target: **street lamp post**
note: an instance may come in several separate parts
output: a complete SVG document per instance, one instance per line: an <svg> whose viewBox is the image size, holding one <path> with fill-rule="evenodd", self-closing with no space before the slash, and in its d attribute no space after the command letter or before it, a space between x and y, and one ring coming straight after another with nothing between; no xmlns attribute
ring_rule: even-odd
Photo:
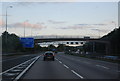
<svg viewBox="0 0 120 81"><path fill-rule="evenodd" d="M31 38L32 36L32 26L31 28Z"/></svg>
<svg viewBox="0 0 120 81"><path fill-rule="evenodd" d="M33 28L31 26L31 38L32 36L32 35L33 31L32 33ZM34 28L34 25L33 26Z"/></svg>
<svg viewBox="0 0 120 81"><path fill-rule="evenodd" d="M6 9L6 31L5 29L6 33L6 42L5 40L6 44L6 53L7 51L7 12L8 8L12 8L12 6L7 6Z"/></svg>
<svg viewBox="0 0 120 81"><path fill-rule="evenodd" d="M115 30L117 30L117 26L115 22Z"/></svg>
<svg viewBox="0 0 120 81"><path fill-rule="evenodd" d="M115 31L117 28L117 26L115 21L112 21L112 22L115 26Z"/></svg>
<svg viewBox="0 0 120 81"><path fill-rule="evenodd" d="M24 23L24 39L25 37L25 21Z"/></svg>
<svg viewBox="0 0 120 81"><path fill-rule="evenodd" d="M28 22L28 21L27 19L24 23L24 39L25 37L25 32L26 22Z"/></svg>
<svg viewBox="0 0 120 81"><path fill-rule="evenodd" d="M99 39L101 37L100 34L100 30L98 30L99 35Z"/></svg>
<svg viewBox="0 0 120 81"><path fill-rule="evenodd" d="M8 8L12 8L12 6L7 6L6 11L6 33L7 31L7 12Z"/></svg>

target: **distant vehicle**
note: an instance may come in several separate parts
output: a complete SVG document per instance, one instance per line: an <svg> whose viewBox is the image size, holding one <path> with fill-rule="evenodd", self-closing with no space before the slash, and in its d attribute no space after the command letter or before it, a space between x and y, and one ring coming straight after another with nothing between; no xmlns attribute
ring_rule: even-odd
<svg viewBox="0 0 120 81"><path fill-rule="evenodd" d="M47 60L53 60L54 62L54 52L50 51L48 51L44 53L43 61L44 59L44 61Z"/></svg>

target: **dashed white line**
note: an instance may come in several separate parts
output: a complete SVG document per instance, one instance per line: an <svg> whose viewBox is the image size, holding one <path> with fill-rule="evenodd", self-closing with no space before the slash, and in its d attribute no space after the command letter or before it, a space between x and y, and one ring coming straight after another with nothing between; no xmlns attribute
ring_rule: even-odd
<svg viewBox="0 0 120 81"><path fill-rule="evenodd" d="M97 67L101 67L107 69L108 69L110 68L100 65L96 65Z"/></svg>
<svg viewBox="0 0 120 81"><path fill-rule="evenodd" d="M62 63L60 60L59 63Z"/></svg>
<svg viewBox="0 0 120 81"><path fill-rule="evenodd" d="M82 79L83 79L83 77L73 70L69 69L69 67L67 65L63 64L63 66L70 70L70 71ZM58 60L60 64L61 63L62 65L62 62Z"/></svg>
<svg viewBox="0 0 120 81"><path fill-rule="evenodd" d="M69 68L67 65L63 64L64 67Z"/></svg>
<svg viewBox="0 0 120 81"><path fill-rule="evenodd" d="M71 70L73 73L82 79L83 79L83 77L73 70Z"/></svg>
<svg viewBox="0 0 120 81"><path fill-rule="evenodd" d="M54 59L59 60L57 58Z"/></svg>

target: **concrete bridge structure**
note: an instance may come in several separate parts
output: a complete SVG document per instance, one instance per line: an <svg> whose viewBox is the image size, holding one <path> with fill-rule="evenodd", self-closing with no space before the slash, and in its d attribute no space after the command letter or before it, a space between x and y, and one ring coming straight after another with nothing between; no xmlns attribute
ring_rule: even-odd
<svg viewBox="0 0 120 81"><path fill-rule="evenodd" d="M55 42L64 41L75 41L72 43L73 42L69 43L71 42L66 42L66 44L76 44L76 45L80 43L80 42L77 41L82 41L81 44L85 44L87 42L92 42L93 44L93 52L95 52L95 43L101 43L105 44L106 48L105 47L106 54L109 54L110 52L110 43L107 41L100 40L100 38L95 38L91 37L93 38L89 37L64 37L66 36L62 37L54 36L55 37L51 37L47 36L49 37L40 37L34 38L34 42L37 43L51 42ZM78 43L77 44L77 42L78 42Z"/></svg>

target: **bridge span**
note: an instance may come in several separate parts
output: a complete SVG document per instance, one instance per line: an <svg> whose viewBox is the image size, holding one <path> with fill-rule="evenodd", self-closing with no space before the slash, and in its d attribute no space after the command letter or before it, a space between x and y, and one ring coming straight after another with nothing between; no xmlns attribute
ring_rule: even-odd
<svg viewBox="0 0 120 81"><path fill-rule="evenodd" d="M40 38L38 39L34 39L34 42L37 43L47 42L60 41L96 41L100 39L98 38L87 38L89 39L85 38Z"/></svg>

